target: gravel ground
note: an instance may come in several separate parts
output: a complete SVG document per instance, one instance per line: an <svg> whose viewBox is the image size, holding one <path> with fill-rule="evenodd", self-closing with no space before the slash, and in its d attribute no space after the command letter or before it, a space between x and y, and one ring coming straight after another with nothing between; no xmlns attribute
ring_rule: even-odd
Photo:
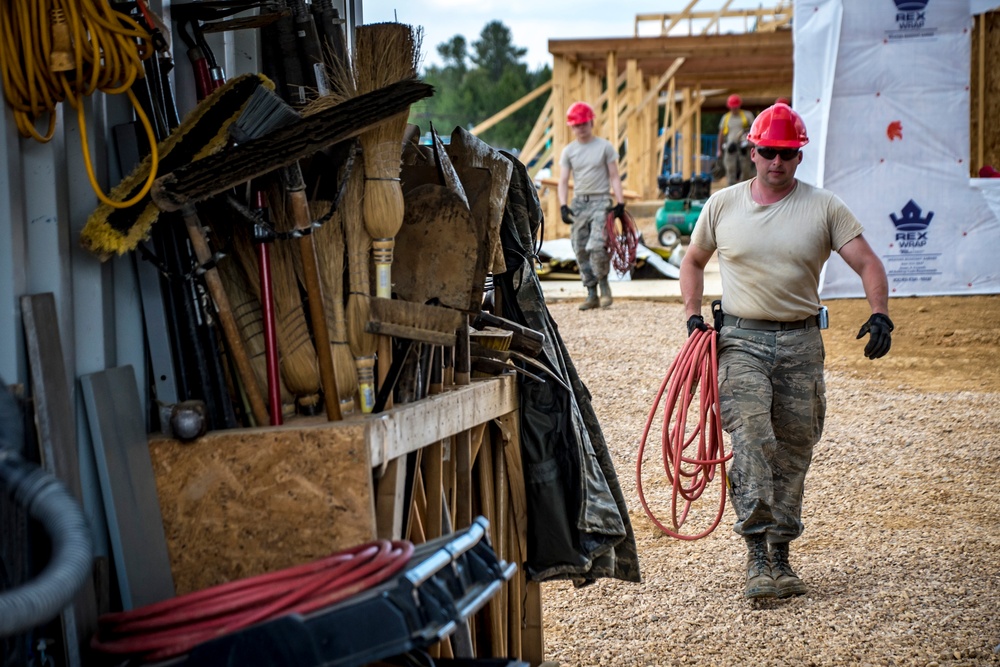
<svg viewBox="0 0 1000 667"><path fill-rule="evenodd" d="M639 585L604 579L581 590L564 581L543 584L546 658L565 667L700 665L1000 665L1000 484L996 476L1000 463L1000 384L990 380L961 385L948 359L953 330L934 338L932 328L911 327L910 345L939 345L911 358L901 341L879 367L868 365L853 337L860 323L848 326L831 303L833 326L827 334L828 413L825 433L807 480L804 535L792 545L792 565L811 589L807 595L784 600L750 601L743 599L745 545L731 530L733 515L728 506L721 526L704 539L691 542L667 537L645 516L635 482L636 459L643 426L669 364L685 340L681 304L619 300L608 310L580 312L576 302L549 303L549 308L591 393L627 500L636 535L643 580ZM647 503L661 520L668 515L670 499L656 442L648 444L643 464L643 488ZM979 363L995 371L979 377L996 378L996 336L978 352L966 350L964 374ZM904 311L912 308L914 318L929 317L925 301L893 300L897 339L907 331ZM713 486L696 507L686 526L705 525L717 511L719 491ZM1000 301L986 301L995 320ZM845 352L839 340L856 345Z"/></svg>

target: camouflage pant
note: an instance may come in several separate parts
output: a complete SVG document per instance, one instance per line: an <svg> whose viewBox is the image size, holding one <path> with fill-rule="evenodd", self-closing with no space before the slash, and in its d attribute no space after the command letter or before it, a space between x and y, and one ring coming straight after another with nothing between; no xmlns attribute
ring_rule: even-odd
<svg viewBox="0 0 1000 667"><path fill-rule="evenodd" d="M571 242L577 261L583 284L588 287L594 286L609 275L610 257L605 247L606 235L606 215L612 204L610 197L589 195L589 201L585 201L581 196L574 197L571 206L575 221L571 229Z"/></svg>
<svg viewBox="0 0 1000 667"><path fill-rule="evenodd" d="M725 327L721 332L719 348L719 380L722 427L730 434L733 457L729 464L730 498L737 516L734 531L742 535L765 533L770 543L789 542L802 533L801 512L804 482L811 460L814 445L819 441L824 425L826 404L823 368L825 355L820 330L814 327L784 332L771 332Z"/></svg>
<svg viewBox="0 0 1000 667"><path fill-rule="evenodd" d="M729 152L729 146L727 145L723 154L723 162L725 166L727 178L727 184L732 185L743 181L748 180L754 176L754 166L749 154L749 147L744 154L738 147L734 152Z"/></svg>

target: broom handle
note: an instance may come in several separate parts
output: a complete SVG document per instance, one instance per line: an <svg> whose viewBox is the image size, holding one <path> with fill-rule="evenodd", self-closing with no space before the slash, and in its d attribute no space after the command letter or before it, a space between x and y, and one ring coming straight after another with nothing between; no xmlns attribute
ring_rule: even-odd
<svg viewBox="0 0 1000 667"><path fill-rule="evenodd" d="M311 320L322 381L324 402L328 420L333 421L342 420L328 328L327 327L323 295L319 272L318 258L311 230L311 219L308 202L305 192L305 185L298 162L283 169L283 180L290 199L293 218L297 231L303 232L299 239L299 246Z"/></svg>
<svg viewBox="0 0 1000 667"><path fill-rule="evenodd" d="M269 423L268 413L259 387L240 337L230 304L216 268L212 266L204 270L205 281L216 308L233 361L249 400L252 414L257 425L262 426ZM199 219L195 206L192 204L183 208L183 215L187 231L199 265L208 266L212 258L203 227Z"/></svg>

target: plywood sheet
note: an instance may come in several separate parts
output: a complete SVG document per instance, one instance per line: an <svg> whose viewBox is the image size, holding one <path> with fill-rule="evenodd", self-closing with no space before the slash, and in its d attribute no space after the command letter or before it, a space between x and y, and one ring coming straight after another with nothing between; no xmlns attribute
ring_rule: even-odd
<svg viewBox="0 0 1000 667"><path fill-rule="evenodd" d="M174 581L179 594L296 565L375 539L371 462L363 422L345 422L212 432L190 445L167 439L151 440L150 450L159 491Z"/></svg>

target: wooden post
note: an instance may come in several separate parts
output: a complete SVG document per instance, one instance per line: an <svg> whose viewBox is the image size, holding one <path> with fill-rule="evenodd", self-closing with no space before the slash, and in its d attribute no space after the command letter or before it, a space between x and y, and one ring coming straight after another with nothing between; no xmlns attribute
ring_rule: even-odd
<svg viewBox="0 0 1000 667"><path fill-rule="evenodd" d="M692 173L693 136L693 124L691 118L691 92L690 88L685 88L683 92L682 114L685 118L682 129L682 156L681 171L683 179L691 179Z"/></svg>
<svg viewBox="0 0 1000 667"><path fill-rule="evenodd" d="M634 111L640 107L642 96L642 74L637 60L631 59L626 62L626 116L630 117L625 129L627 140L627 149L622 170L626 172L626 176L623 180L623 186L632 189L637 189L634 184L640 184L642 171L642 145L643 135L638 118L632 119Z"/></svg>
<svg viewBox="0 0 1000 667"><path fill-rule="evenodd" d="M552 117L552 153L553 159L552 176L558 180L560 174L559 159L565 146L569 143L569 132L565 120L565 114L571 101L569 97L570 79L573 67L566 58L559 56L554 56L553 60ZM547 222L546 229L552 229L558 227L560 218L558 197L552 191L543 203L544 213ZM560 236L568 235L564 231Z"/></svg>
<svg viewBox="0 0 1000 667"><path fill-rule="evenodd" d="M603 136L613 143L616 152L619 148L618 142L619 130L617 107L618 109L618 69L616 52L610 51L607 56L606 71L606 84L607 106Z"/></svg>

